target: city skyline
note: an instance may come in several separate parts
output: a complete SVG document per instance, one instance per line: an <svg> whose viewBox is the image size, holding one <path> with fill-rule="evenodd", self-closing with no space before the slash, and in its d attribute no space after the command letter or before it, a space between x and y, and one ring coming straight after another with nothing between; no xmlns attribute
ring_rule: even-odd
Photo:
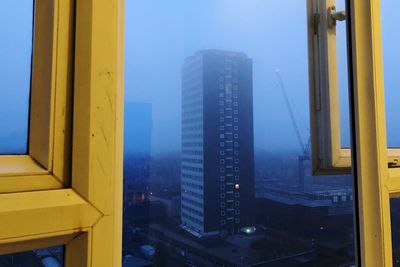
<svg viewBox="0 0 400 267"><path fill-rule="evenodd" d="M307 15L307 2L295 0L212 0L190 1L128 0L116 9L106 10L115 2L90 6L56 5L43 10L36 0L5 0L0 15L0 34L6 37L0 45L0 78L2 97L0 101L0 151L5 160L5 198L11 201L15 197L17 201L6 210L6 214L19 215L10 209L18 205L16 212L28 213L37 205L42 216L48 207L57 214L54 204L66 209L73 192L82 205L100 213L106 221L81 229L82 214L73 212L72 228L88 232L92 240L83 237L83 243L93 247L90 251L97 253L97 241L118 248L91 258L96 263L119 252L120 216L122 211L122 255L124 267L142 265L158 267L203 266L353 266L359 259L360 229L365 201L357 201L365 181L354 166L352 174L318 175L312 172L309 147L310 127L309 105L309 91L309 60L308 41L322 36L308 29L315 28L316 14ZM399 0L385 0L380 3L385 90L385 114L379 110L378 122L386 118L388 147L400 147L400 77L398 70L400 36L397 31ZM341 144L350 148L349 93L348 72L346 21L336 21L336 70L329 69L329 75L338 74ZM1 255L0 266L20 265L29 266L62 265L71 261L72 251L84 256L89 253L78 251L74 242L66 246L38 249L35 242L25 252ZM390 199L390 214L394 266L400 260L400 212L400 199ZM51 79L50 95L38 93L51 108L37 114L35 97L30 105L32 81L40 80L42 74ZM45 65L52 75L43 74L39 56L33 61L34 44L55 43L49 51L54 66ZM64 192L46 190L58 187L49 179L53 176L63 182L68 195L48 205L35 195L59 194ZM20 231L43 231L41 216L34 216L34 224L21 222L11 234L16 237ZM98 34L105 29L97 14L110 14L109 20L120 16L125 10L124 25L108 23L107 35ZM54 34L42 35L42 16L45 12L59 27L53 27ZM13 170L15 163L34 163L35 168ZM44 119L49 126L44 135L34 127ZM340 12L350 0L334 0L335 9ZM86 27L87 20L81 18L86 11L92 11L93 23ZM80 56L87 56L92 60L85 70ZM361 170L370 168L366 163L353 158L353 164L361 162ZM124 139L120 136L123 116L120 108L124 108ZM362 141L372 131L357 131ZM366 121L353 116L355 128ZM381 57L378 45L374 51L378 61ZM367 112L359 112L362 118L373 117ZM361 142L361 149L368 148L369 142ZM92 38L82 38L82 32L91 34ZM365 97L354 97L353 104ZM23 199L34 200L24 206ZM35 18L35 6L41 16ZM11 176L19 176L15 185ZM38 235L24 235L27 240ZM120 166L123 155L123 178ZM36 173L34 181L27 178ZM122 145L124 155L119 154ZM87 87L89 94L82 93Z"/></svg>

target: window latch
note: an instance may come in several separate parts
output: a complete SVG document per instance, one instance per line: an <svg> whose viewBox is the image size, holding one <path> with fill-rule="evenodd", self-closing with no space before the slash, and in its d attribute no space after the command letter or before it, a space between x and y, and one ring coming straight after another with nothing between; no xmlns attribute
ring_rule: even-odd
<svg viewBox="0 0 400 267"><path fill-rule="evenodd" d="M334 6L332 6L328 8L328 21L329 27L335 27L337 23L337 21L344 21L346 18L346 12L344 11L336 11L336 7Z"/></svg>
<svg viewBox="0 0 400 267"><path fill-rule="evenodd" d="M394 159L390 160L390 158L388 162L388 167L391 168L400 168L400 163L398 158Z"/></svg>

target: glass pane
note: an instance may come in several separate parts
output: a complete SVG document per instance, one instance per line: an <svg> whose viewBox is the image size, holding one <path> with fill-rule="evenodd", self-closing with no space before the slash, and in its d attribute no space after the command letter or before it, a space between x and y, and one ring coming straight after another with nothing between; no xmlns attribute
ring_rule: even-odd
<svg viewBox="0 0 400 267"><path fill-rule="evenodd" d="M391 218L392 238L392 242L393 262L393 266L395 267L399 267L400 265L400 199L398 198L394 198L390 200Z"/></svg>
<svg viewBox="0 0 400 267"><path fill-rule="evenodd" d="M309 137L307 27L306 2L296 0L262 0L144 1L134 0L126 2L126 73L124 227L124 261L125 265L186 266L243 266L263 264L267 266L348 266L354 263L352 180L350 176L319 177L310 175Z"/></svg>
<svg viewBox="0 0 400 267"><path fill-rule="evenodd" d="M346 21L338 21L336 27L337 51L338 80L339 97L340 115L341 142L342 147L349 148L350 146L350 140L349 103L348 77L347 56L347 48L346 25ZM345 11L345 0L335 0L335 6L337 11Z"/></svg>
<svg viewBox="0 0 400 267"><path fill-rule="evenodd" d="M383 45L384 73L386 108L387 138L388 147L400 147L400 89L400 77L398 69L398 64L400 60L400 52L399 48L400 44L400 30L396 25L398 22L398 16L392 11L400 9L400 1L396 0L382 0L381 3L382 37Z"/></svg>
<svg viewBox="0 0 400 267"><path fill-rule="evenodd" d="M57 247L53 247L17 253L5 255L0 255L0 266L9 267L59 267L64 266L64 246L59 246Z"/></svg>
<svg viewBox="0 0 400 267"><path fill-rule="evenodd" d="M33 19L33 0L23 0L19 1L11 0L4 0L1 2L0 17L0 36L2 36L0 44L0 149L0 154L25 154L27 151L28 129L29 98L31 70Z"/></svg>

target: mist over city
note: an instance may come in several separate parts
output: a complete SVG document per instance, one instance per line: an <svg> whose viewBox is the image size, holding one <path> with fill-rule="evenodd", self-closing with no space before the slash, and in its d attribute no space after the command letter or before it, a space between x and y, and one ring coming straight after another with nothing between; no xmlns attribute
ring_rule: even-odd
<svg viewBox="0 0 400 267"><path fill-rule="evenodd" d="M305 1L240 0L164 1L148 0L144 1L126 0L125 57L124 186L123 266L275 266L280 267L303 266L355 266L353 175L316 176L311 173L311 156L307 14ZM0 25L13 23L15 28L0 26L0 34L13 37L1 44L0 57L0 77L2 97L0 101L0 154L26 154L28 150L29 112L32 42L32 1L24 0L20 13L16 16L0 8ZM392 34L399 18L392 10L400 8L398 0L382 1L382 22L388 143L389 147L400 147L400 121L399 117L400 79L397 66L400 59L399 34ZM348 95L346 25L344 21L337 24L337 52L341 141L343 147L351 147ZM16 8L18 2L7 0L8 9ZM336 2L337 9L344 9L344 0ZM393 211L400 211L400 203L394 204ZM400 243L399 230L393 244ZM399 252L399 246L394 245L395 252ZM400 254L393 253L398 261Z"/></svg>

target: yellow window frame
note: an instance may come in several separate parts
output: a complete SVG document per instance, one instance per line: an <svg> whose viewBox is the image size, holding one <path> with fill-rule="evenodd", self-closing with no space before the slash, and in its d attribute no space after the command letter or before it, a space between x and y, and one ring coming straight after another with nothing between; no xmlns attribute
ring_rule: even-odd
<svg viewBox="0 0 400 267"><path fill-rule="evenodd" d="M390 212L390 198L400 195L400 173L398 168L389 168L388 163L388 150L387 146L385 104L383 65L382 41L380 11L380 1L372 0L354 0L347 3L351 11L350 24L352 59L353 86L352 97L352 110L354 125L353 129L355 142L353 146L354 171L357 181L357 195L356 202L358 210L360 254L359 259L361 266L381 266L386 267L393 266L392 257L391 225Z"/></svg>
<svg viewBox="0 0 400 267"><path fill-rule="evenodd" d="M400 169L391 167L388 163L397 160L399 149L387 149L385 102L383 72L382 40L380 14L380 0L352 0L347 2L350 51L350 58L349 62L351 87L350 94L350 99L352 134L352 150L345 150L339 147L340 141L338 123L337 96L331 97L337 93L336 87L325 92L325 103L328 111L323 114L327 120L318 125L318 119L316 115L312 116L312 121L317 124L313 131L314 147L313 151L314 171L321 174L334 172L339 173L348 172L350 166L356 181L354 191L358 251L357 256L357 266L378 266L387 267L392 266L392 252L390 206L390 198L400 197ZM322 62L314 62L310 64L310 80L317 83L310 86L319 87L319 80L313 76L330 74L330 78L335 77L336 73L335 61L328 61L329 53L314 50L315 46L310 48L310 53L321 53L325 57ZM313 15L315 14L310 0L308 10L311 30L315 22ZM313 69L312 64L323 66L331 70L321 70L320 74ZM309 43L315 42L315 36L309 35ZM326 79L325 83L332 87L333 83ZM319 95L310 95L312 102ZM321 158L329 159L326 163L321 163ZM321 11L327 12L326 5ZM318 150L318 145L325 149ZM315 103L310 103L312 109ZM326 127L320 127L324 122ZM329 0L326 3L334 3ZM316 56L312 54L315 61Z"/></svg>
<svg viewBox="0 0 400 267"><path fill-rule="evenodd" d="M329 16L329 9L335 6L335 0L308 0L308 26L309 32L308 36L309 50L310 110L312 154L312 167L313 173L318 175L331 174L351 174L351 149L341 147L340 119L337 66L336 39L336 27L330 25ZM388 163L395 165L400 162L400 148L390 148L387 153Z"/></svg>
<svg viewBox="0 0 400 267"><path fill-rule="evenodd" d="M25 191L51 189L59 189L70 184L70 164L69 159L71 155L71 130L73 66L72 67L73 57L72 51L73 47L73 22L70 16L57 11L62 10L68 11L68 4L60 7L57 1L39 0L35 2L33 57L32 68L29 137L29 144L28 155L8 156L4 155L0 156L0 193L20 192Z"/></svg>
<svg viewBox="0 0 400 267"><path fill-rule="evenodd" d="M122 155L123 133L123 90L124 0L35 0L34 53L33 57L29 137L29 154L18 156L0 156L0 254L4 254L58 245L65 245L65 266L121 266L122 226Z"/></svg>

